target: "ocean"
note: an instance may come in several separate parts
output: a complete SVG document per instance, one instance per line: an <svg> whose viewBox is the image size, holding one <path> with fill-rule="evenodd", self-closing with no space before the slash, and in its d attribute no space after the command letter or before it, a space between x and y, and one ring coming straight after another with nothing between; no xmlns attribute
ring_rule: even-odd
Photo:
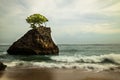
<svg viewBox="0 0 120 80"><path fill-rule="evenodd" d="M34 67L41 68L65 68L63 69L68 68L78 69L93 70L99 71L106 70L110 70L118 68L120 69L120 44L59 44L58 46L60 51L59 54L60 55L47 55L43 56L39 55L31 55L27 56L17 55L10 55L6 53L7 49L11 46L9 45L0 45L0 61L1 61L9 67L26 67L30 68Z"/></svg>

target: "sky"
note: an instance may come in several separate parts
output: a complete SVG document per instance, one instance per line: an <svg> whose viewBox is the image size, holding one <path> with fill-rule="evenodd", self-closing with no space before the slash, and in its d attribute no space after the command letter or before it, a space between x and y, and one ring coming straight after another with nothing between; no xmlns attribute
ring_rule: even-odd
<svg viewBox="0 0 120 80"><path fill-rule="evenodd" d="M37 13L39 13L47 17L49 21L48 23L47 21L47 27L51 27L52 33L52 37L55 42L55 43L60 44L115 44L120 44L120 0L0 0L0 44L11 44L17 40L24 35L27 31L31 29L29 26L30 26L25 20L27 16Z"/></svg>

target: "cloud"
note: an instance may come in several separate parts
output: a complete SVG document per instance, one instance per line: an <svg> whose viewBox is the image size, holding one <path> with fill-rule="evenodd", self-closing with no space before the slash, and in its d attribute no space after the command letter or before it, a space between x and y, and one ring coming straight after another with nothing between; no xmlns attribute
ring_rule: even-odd
<svg viewBox="0 0 120 80"><path fill-rule="evenodd" d="M119 3L117 3L113 5L102 10L105 14L111 15L116 16L120 16L119 12L120 14L120 7L119 9L120 5L120 1ZM110 13L111 14L109 14L109 13Z"/></svg>
<svg viewBox="0 0 120 80"><path fill-rule="evenodd" d="M120 28L118 27L115 28L110 25L115 25L113 24L80 24L82 25L78 24L80 25L73 25L69 26L59 27L52 28L54 32L53 31L54 36L61 36L66 34L70 36L73 36L81 34L90 34L92 33L97 34L102 34L102 35L106 34L104 35L109 34L120 34ZM59 29L59 33L57 32Z"/></svg>
<svg viewBox="0 0 120 80"><path fill-rule="evenodd" d="M6 39L10 41L5 41L7 42L11 42L23 35L28 29L29 31L29 24L26 23L25 18L30 15L36 13L40 13L46 16L49 20L49 21L48 25L52 28L53 32L53 36L54 36L56 40L59 37L63 38L65 37L64 35L69 36L67 35L73 36L81 34L87 34L89 35L91 33L104 35L102 34L120 34L120 29L119 25L120 19L120 10L119 5L120 7L120 1L118 0L104 0L106 1L100 0L46 0L48 1L44 0L14 0L10 1L6 0L0 0L0 18L1 16L0 23L0 41L4 42ZM61 41L59 40L61 42L65 39L61 39ZM11 36L11 37L8 36L12 35Z"/></svg>
<svg viewBox="0 0 120 80"><path fill-rule="evenodd" d="M89 32L103 34L113 34L120 33L120 29L118 28L114 28L109 24L100 24L102 25L95 24L97 25L92 25L92 27L90 27L90 25L83 28L82 31L83 32Z"/></svg>

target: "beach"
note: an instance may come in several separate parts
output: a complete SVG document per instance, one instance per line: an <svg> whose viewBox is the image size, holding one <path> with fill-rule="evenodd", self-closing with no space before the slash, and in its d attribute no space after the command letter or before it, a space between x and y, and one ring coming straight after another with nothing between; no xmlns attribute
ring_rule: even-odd
<svg viewBox="0 0 120 80"><path fill-rule="evenodd" d="M43 55L45 56L39 55L31 55L27 56L17 55L8 55L6 51L10 45L0 45L0 51L1 49L0 56L0 61L4 63L7 67L5 71L0 71L0 80L120 80L120 45L112 44L86 44L82 45L58 45L60 51L59 55Z"/></svg>
<svg viewBox="0 0 120 80"><path fill-rule="evenodd" d="M120 72L110 71L102 71L98 72L94 71L90 71L78 69L63 69L47 68L26 68L20 67L22 68L17 68L13 67L15 68L8 68L4 71L0 71L0 80L120 80Z"/></svg>

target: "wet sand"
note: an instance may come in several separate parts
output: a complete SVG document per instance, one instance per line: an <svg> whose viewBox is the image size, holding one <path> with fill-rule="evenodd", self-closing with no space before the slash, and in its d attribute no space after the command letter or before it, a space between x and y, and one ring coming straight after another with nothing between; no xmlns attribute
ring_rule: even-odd
<svg viewBox="0 0 120 80"><path fill-rule="evenodd" d="M94 72L96 71L89 71L77 69L56 69L52 68L54 69L48 68L50 69L46 68L8 68L4 71L0 71L0 80L120 80L120 72L108 71Z"/></svg>

